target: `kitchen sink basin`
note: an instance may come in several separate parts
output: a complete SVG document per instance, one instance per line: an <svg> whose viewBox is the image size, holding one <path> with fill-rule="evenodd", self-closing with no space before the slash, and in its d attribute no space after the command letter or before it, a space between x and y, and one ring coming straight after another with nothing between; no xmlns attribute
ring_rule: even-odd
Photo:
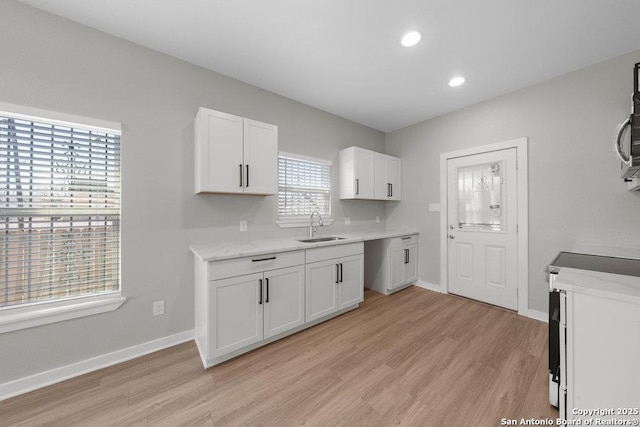
<svg viewBox="0 0 640 427"><path fill-rule="evenodd" d="M305 243L314 243L331 241L342 240L346 238L340 237L328 236L326 237L318 237L312 238L298 239L296 240Z"/></svg>

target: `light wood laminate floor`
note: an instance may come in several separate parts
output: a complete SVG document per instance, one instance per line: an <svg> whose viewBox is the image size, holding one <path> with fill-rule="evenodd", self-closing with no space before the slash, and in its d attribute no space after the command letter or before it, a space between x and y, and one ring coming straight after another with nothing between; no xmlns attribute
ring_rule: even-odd
<svg viewBox="0 0 640 427"><path fill-rule="evenodd" d="M193 341L20 396L0 402L0 425L21 426L52 425L69 426L136 425L282 426L297 425L331 426L335 425L498 426L502 418L556 419L559 413L547 404L547 325L502 309L450 295L444 295L414 286L387 297L367 289L364 302L359 309L204 371Z"/></svg>

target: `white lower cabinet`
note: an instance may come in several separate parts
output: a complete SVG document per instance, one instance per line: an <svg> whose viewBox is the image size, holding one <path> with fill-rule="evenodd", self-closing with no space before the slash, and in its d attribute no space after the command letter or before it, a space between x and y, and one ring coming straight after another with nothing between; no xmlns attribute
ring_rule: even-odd
<svg viewBox="0 0 640 427"><path fill-rule="evenodd" d="M391 262L390 266L392 279L390 289L395 289L402 286L417 280L417 265L416 261L417 249L417 245L407 245L400 247L391 249Z"/></svg>
<svg viewBox="0 0 640 427"><path fill-rule="evenodd" d="M196 262L195 323L196 342L204 365L208 367L261 345L265 340L290 333L305 324L305 285L304 250L212 262Z"/></svg>
<svg viewBox="0 0 640 427"><path fill-rule="evenodd" d="M210 262L196 261L195 318L195 329L196 341L204 366L209 367L346 311L357 307L363 299L363 243L355 243L312 249Z"/></svg>
<svg viewBox="0 0 640 427"><path fill-rule="evenodd" d="M364 265L363 254L337 259L340 267L340 280L337 287L337 311L357 304L363 301L364 297Z"/></svg>
<svg viewBox="0 0 640 427"><path fill-rule="evenodd" d="M306 265L306 275L307 279L306 290L306 320L307 322L324 317L336 311L337 311L337 290L336 283L338 274L337 273L338 266L336 260L332 259L313 263Z"/></svg>
<svg viewBox="0 0 640 427"><path fill-rule="evenodd" d="M417 266L418 244L418 235L408 235L395 238L375 240L367 243L366 253L366 262L368 266L365 282L367 287L381 293L388 294L414 283L418 278Z"/></svg>
<svg viewBox="0 0 640 427"><path fill-rule="evenodd" d="M640 383L640 368L638 364L638 354L640 354L640 299L637 295L637 287L624 282L626 276L613 275L616 279L608 279L620 288L628 286L628 295L611 292L600 292L589 289L588 284L590 279L586 273L581 276L586 283L585 289L580 289L583 283L573 284L576 291L567 291L561 295L561 328L565 323L566 341L561 339L561 376L560 417L571 421L596 418L604 425L632 425L630 421L640 419L640 395L637 388ZM593 414L576 410L590 408L612 408L613 413ZM615 419L619 420L617 424L611 423Z"/></svg>
<svg viewBox="0 0 640 427"><path fill-rule="evenodd" d="M264 337L268 338L290 330L305 323L304 272L303 266L299 266L272 271L264 274L264 281L263 285L265 289L263 302L264 318Z"/></svg>
<svg viewBox="0 0 640 427"><path fill-rule="evenodd" d="M360 243L307 250L306 281L306 321L311 322L362 302L364 297L364 245Z"/></svg>
<svg viewBox="0 0 640 427"><path fill-rule="evenodd" d="M261 283L263 276L262 272L233 278L212 281L210 286L209 303L211 318L210 326L213 338L209 340L209 347L208 352L211 357L217 357L257 342L263 339L263 311L262 304L258 304Z"/></svg>
<svg viewBox="0 0 640 427"><path fill-rule="evenodd" d="M213 310L212 323L213 338L210 342L210 353L213 358L218 357L287 331L305 323L304 308L304 266L286 268L227 279L212 281L209 305Z"/></svg>

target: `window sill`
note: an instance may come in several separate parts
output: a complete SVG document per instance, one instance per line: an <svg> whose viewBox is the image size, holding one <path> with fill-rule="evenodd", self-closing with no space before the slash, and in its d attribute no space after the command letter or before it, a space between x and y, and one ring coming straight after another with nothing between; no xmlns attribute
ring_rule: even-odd
<svg viewBox="0 0 640 427"><path fill-rule="evenodd" d="M276 221L276 224L281 228L296 228L309 227L310 223L309 218L301 219L285 219ZM332 217L327 219L323 219L324 226L329 226L333 221ZM314 227L320 227L317 223L314 223Z"/></svg>
<svg viewBox="0 0 640 427"><path fill-rule="evenodd" d="M5 308L0 311L0 334L52 323L108 312L117 310L127 299L118 292L112 292L105 294L72 298L59 301L55 301L35 303L27 306Z"/></svg>

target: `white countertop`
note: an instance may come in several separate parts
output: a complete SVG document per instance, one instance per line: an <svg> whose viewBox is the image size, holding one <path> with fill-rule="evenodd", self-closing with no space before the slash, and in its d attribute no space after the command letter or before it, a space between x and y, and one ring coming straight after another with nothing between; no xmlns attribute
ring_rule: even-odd
<svg viewBox="0 0 640 427"><path fill-rule="evenodd" d="M554 288L562 290L587 294L599 297L640 304L640 277L598 272L571 268L563 267L558 274L554 282Z"/></svg>
<svg viewBox="0 0 640 427"><path fill-rule="evenodd" d="M200 261L206 262L211 261L215 261L267 254L277 252L283 252L359 242L418 234L416 230L374 230L369 232L336 233L335 236L344 238L343 240L339 240L311 243L305 243L295 240L304 238L302 237L274 238L240 242L219 242L214 244L198 245L191 245L190 249ZM325 235L316 235L313 237L325 237ZM328 237L334 234L327 234Z"/></svg>

